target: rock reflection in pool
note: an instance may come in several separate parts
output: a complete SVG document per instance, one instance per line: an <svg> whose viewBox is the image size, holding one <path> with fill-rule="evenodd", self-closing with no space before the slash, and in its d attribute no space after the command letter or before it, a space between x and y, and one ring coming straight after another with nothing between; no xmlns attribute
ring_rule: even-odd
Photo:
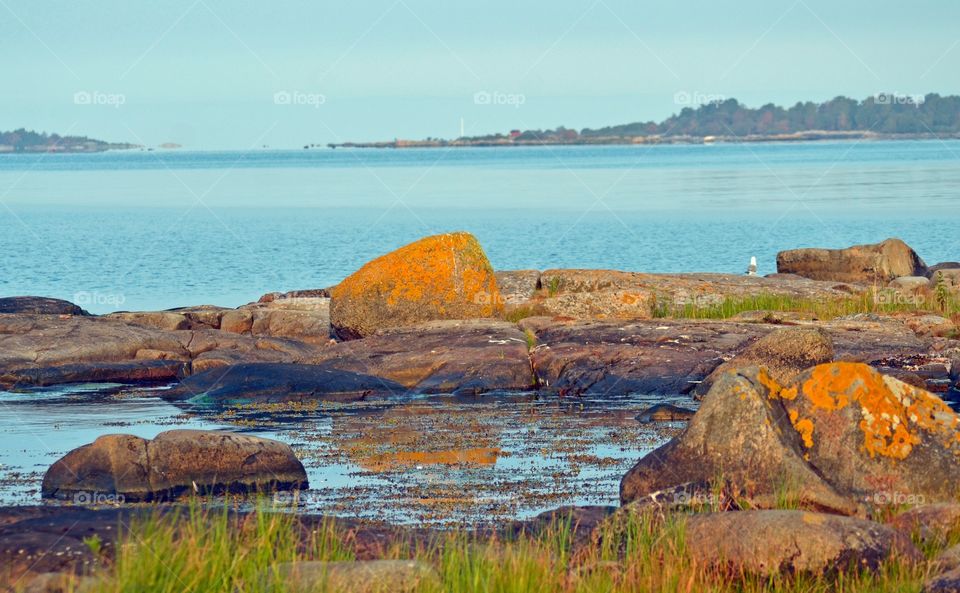
<svg viewBox="0 0 960 593"><path fill-rule="evenodd" d="M123 432L149 438L173 426L241 431L290 443L306 466L312 490L299 493L295 506L288 506L289 497L279 500L283 509L330 513L408 523L474 523L529 516L565 504L617 504L619 479L636 460L682 430L683 423L641 424L634 419L640 411L659 401L691 406L689 398L649 396L563 398L525 394L491 394L475 397L415 396L348 403L321 403L260 406L215 407L165 403L154 391L129 392L114 386L72 387L24 393L0 393L0 406L15 419L0 440L0 504L37 503L43 470L59 456L101 434Z"/></svg>

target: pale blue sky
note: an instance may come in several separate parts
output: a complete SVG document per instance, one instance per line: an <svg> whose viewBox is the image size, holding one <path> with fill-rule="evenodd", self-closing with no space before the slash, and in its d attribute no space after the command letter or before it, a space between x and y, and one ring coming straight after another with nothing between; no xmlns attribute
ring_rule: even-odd
<svg viewBox="0 0 960 593"><path fill-rule="evenodd" d="M23 127L150 144L175 141L192 148L298 147L306 143L458 135L462 117L468 134L562 125L578 128L663 118L678 110L677 94L735 97L751 104L822 100L841 94L860 98L880 92L960 94L960 3L955 0L775 0L648 2L632 0L454 2L437 0L382 0L355 2L176 0L152 3L111 0L0 0L0 51L4 85L0 100L0 129ZM476 104L476 92L488 92L505 104Z"/></svg>

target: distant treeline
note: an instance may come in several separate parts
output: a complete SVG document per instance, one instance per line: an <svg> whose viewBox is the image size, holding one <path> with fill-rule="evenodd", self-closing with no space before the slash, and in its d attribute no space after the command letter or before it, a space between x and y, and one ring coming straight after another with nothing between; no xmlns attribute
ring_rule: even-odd
<svg viewBox="0 0 960 593"><path fill-rule="evenodd" d="M584 139L605 137L686 136L696 137L719 136L779 135L813 131L842 132L868 132L880 134L960 134L960 97L934 94L911 96L890 93L870 97L862 101L840 96L823 103L799 102L788 108L770 104L752 109L731 98L683 108L679 113L659 123L650 121L577 131L561 127L554 130L529 130L514 136L515 140L545 140L570 141L579 137Z"/></svg>
<svg viewBox="0 0 960 593"><path fill-rule="evenodd" d="M40 133L22 128L8 132L0 132L0 152L96 152L116 148L129 148L134 146L127 144L112 144L104 141L81 136L62 136L55 134Z"/></svg>

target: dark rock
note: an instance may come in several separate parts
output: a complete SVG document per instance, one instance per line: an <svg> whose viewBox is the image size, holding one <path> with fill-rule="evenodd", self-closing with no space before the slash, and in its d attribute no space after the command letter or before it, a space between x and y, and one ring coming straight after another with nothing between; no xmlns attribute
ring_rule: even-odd
<svg viewBox="0 0 960 593"><path fill-rule="evenodd" d="M162 395L166 398L175 400L188 399L196 403L233 404L256 402L260 403L327 400L346 401L361 399L373 393L386 394L406 392L406 387L380 377L339 369L329 364L253 363L242 363L225 367L214 368L186 377L176 386Z"/></svg>
<svg viewBox="0 0 960 593"><path fill-rule="evenodd" d="M212 431L188 430L174 430L161 433L150 441L131 435L105 435L90 444L73 450L52 465L43 478L42 493L43 498L71 499L80 504L96 503L99 497L115 497L121 502L170 499L189 492L204 494L229 492L238 493L307 488L307 478L303 466L288 445L277 441L252 436Z"/></svg>
<svg viewBox="0 0 960 593"><path fill-rule="evenodd" d="M406 389L424 393L444 393L473 394L494 391L520 391L533 389L536 385L528 356L526 336L514 323L489 320L446 320L426 323L411 327L386 330L364 339L340 343L325 349L312 361L356 373L380 377L387 382L401 385Z"/></svg>
<svg viewBox="0 0 960 593"><path fill-rule="evenodd" d="M177 360L140 360L135 361L92 363L81 363L47 367L16 369L0 372L0 386L19 388L91 382L143 383L163 382L175 380L182 373L183 363Z"/></svg>
<svg viewBox="0 0 960 593"><path fill-rule="evenodd" d="M492 317L502 312L503 308L493 270L478 241L471 234L462 232L427 237L369 262L331 290L331 323L337 335L343 339L354 339L370 335L379 329L402 327L439 319L466 319Z"/></svg>
<svg viewBox="0 0 960 593"><path fill-rule="evenodd" d="M902 276L924 276L927 271L925 263L909 246L899 239L888 239L878 244L859 245L843 249L819 249L809 248L784 251L777 254L777 269L779 273L795 274L815 280L849 282L871 285L879 282L883 284Z"/></svg>
<svg viewBox="0 0 960 593"><path fill-rule="evenodd" d="M0 314L23 314L46 315L90 315L86 311L74 304L64 300L45 297L27 296L20 297L0 297Z"/></svg>
<svg viewBox="0 0 960 593"><path fill-rule="evenodd" d="M688 421L695 415L696 411L668 404L658 404L641 412L636 418L639 422L643 423L673 421Z"/></svg>
<svg viewBox="0 0 960 593"><path fill-rule="evenodd" d="M925 582L922 591L924 593L960 593L960 568L956 568L932 577Z"/></svg>

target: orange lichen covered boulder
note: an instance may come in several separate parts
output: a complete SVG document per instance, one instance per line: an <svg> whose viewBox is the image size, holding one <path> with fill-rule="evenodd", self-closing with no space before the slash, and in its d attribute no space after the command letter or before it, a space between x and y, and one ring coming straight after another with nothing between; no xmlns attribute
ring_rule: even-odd
<svg viewBox="0 0 960 593"><path fill-rule="evenodd" d="M621 481L621 500L629 502L678 487L714 488L719 475L725 483L720 485L757 508L770 508L770 495L795 497L800 507L846 513L960 500L960 418L938 396L880 373L866 364L839 362L819 365L803 371L793 382L782 386L765 367L736 369L721 375L704 400L703 404L683 434L639 461Z"/></svg>
<svg viewBox="0 0 960 593"><path fill-rule="evenodd" d="M841 362L817 366L804 372L792 386L777 393L802 439L808 460L839 489L865 502L877 504L900 503L918 504L940 500L958 500L960 489L960 418L940 397L881 373L866 365Z"/></svg>
<svg viewBox="0 0 960 593"><path fill-rule="evenodd" d="M478 241L470 233L458 232L426 237L369 262L331 290L331 323L337 335L344 339L362 338L382 328L401 327L438 319L465 319L491 317L502 311L503 307L493 269Z"/></svg>

